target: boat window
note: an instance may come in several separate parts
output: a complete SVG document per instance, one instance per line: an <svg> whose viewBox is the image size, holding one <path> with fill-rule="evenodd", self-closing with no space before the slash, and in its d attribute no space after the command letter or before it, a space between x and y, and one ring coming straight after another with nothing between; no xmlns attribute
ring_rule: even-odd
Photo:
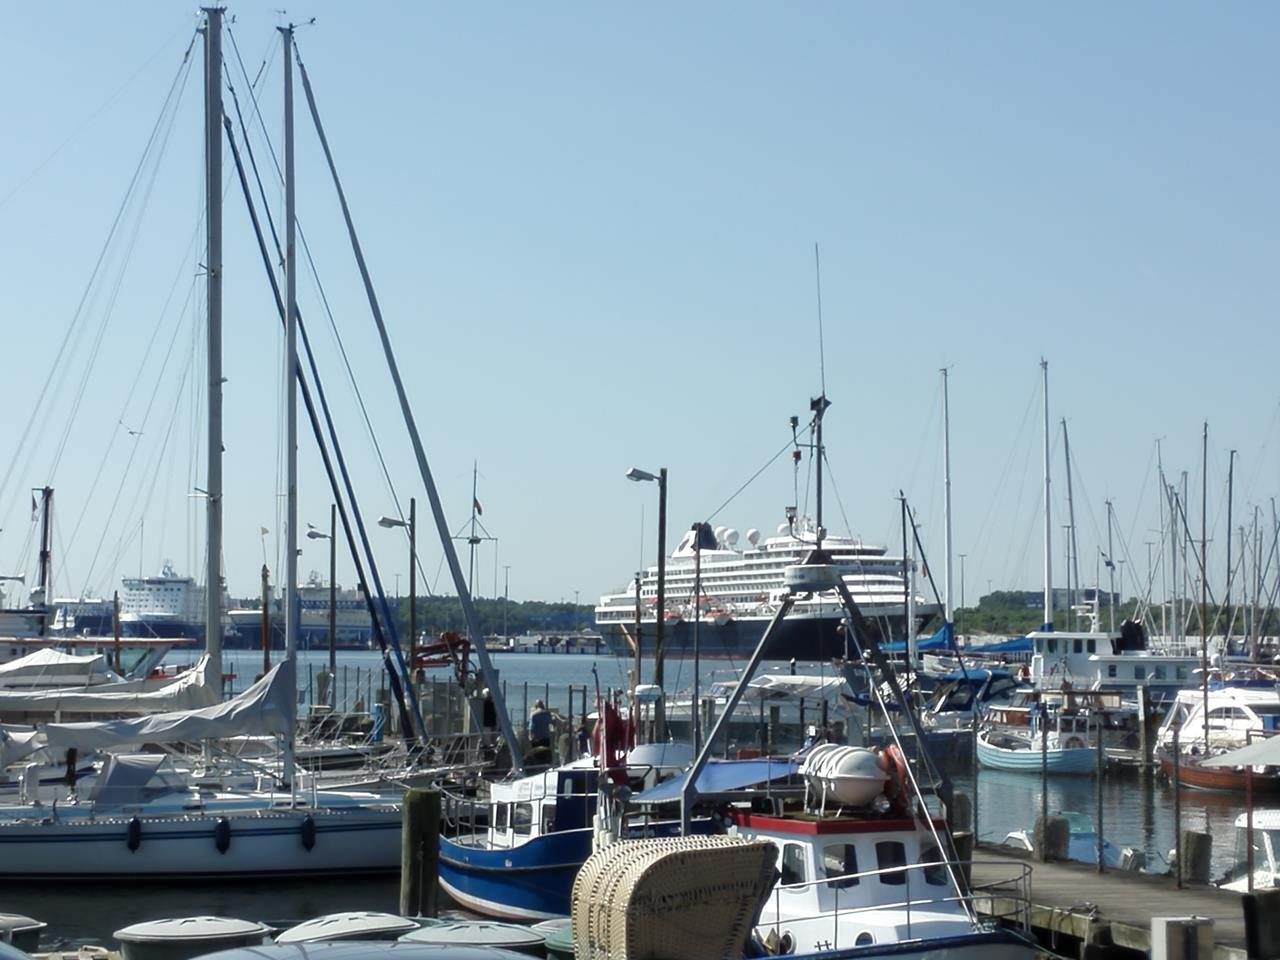
<svg viewBox="0 0 1280 960"><path fill-rule="evenodd" d="M804 855L804 849L800 844L784 844L781 861L781 885L801 885L806 882Z"/></svg>
<svg viewBox="0 0 1280 960"><path fill-rule="evenodd" d="M1080 655L1083 651L1083 643L1082 638L1075 638L1073 642L1073 652Z"/></svg>
<svg viewBox="0 0 1280 960"><path fill-rule="evenodd" d="M556 804L547 803L542 808L542 822L540 832L543 836L554 832L556 815Z"/></svg>
<svg viewBox="0 0 1280 960"><path fill-rule="evenodd" d="M1092 638L1087 640L1087 652L1091 654L1096 653L1096 640Z"/></svg>
<svg viewBox="0 0 1280 960"><path fill-rule="evenodd" d="M1047 649L1048 653L1052 654L1057 652L1057 638L1049 638L1047 642Z"/></svg>
<svg viewBox="0 0 1280 960"><path fill-rule="evenodd" d="M1183 666L1176 667L1176 679L1181 680L1186 680L1188 677L1187 667Z"/></svg>
<svg viewBox="0 0 1280 960"><path fill-rule="evenodd" d="M832 879L828 880L827 888L845 889L859 884L859 877L850 875L858 873L856 846L851 843L835 843L824 846L822 863L825 876Z"/></svg>
<svg viewBox="0 0 1280 960"><path fill-rule="evenodd" d="M932 864L923 868L923 872L926 883L937 886L944 886L948 884L947 870L945 865L939 862L945 858L936 844L930 843L922 849L919 863L924 864Z"/></svg>
<svg viewBox="0 0 1280 960"><path fill-rule="evenodd" d="M905 867L907 863L905 845L899 841L881 841L876 843L877 868L882 871L896 868ZM899 871L880 874L880 883L888 885L902 885L906 883L905 871Z"/></svg>
<svg viewBox="0 0 1280 960"><path fill-rule="evenodd" d="M494 805L494 829L500 831L506 831L508 828L509 804L499 803Z"/></svg>
<svg viewBox="0 0 1280 960"><path fill-rule="evenodd" d="M1135 665L1134 670L1134 676L1135 680L1141 680L1146 678L1147 674L1145 665Z"/></svg>
<svg viewBox="0 0 1280 960"><path fill-rule="evenodd" d="M1108 668L1108 678L1115 678L1117 675L1117 664L1109 664L1107 670Z"/></svg>
<svg viewBox="0 0 1280 960"><path fill-rule="evenodd" d="M1160 680L1166 679L1166 671L1164 665L1156 665L1153 669L1153 679Z"/></svg>
<svg viewBox="0 0 1280 960"><path fill-rule="evenodd" d="M525 802L514 805L511 820L511 825L514 832L519 835L529 835L531 831L532 817L532 803Z"/></svg>

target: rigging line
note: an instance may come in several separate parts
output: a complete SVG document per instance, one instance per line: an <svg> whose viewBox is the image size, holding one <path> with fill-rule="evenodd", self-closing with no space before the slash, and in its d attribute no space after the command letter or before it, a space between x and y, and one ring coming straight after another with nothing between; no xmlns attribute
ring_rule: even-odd
<svg viewBox="0 0 1280 960"><path fill-rule="evenodd" d="M713 511L707 516L707 523L717 516L769 467L792 447L792 441L789 440L774 454L744 483Z"/></svg>
<svg viewBox="0 0 1280 960"><path fill-rule="evenodd" d="M169 106L190 68L190 54L195 42L194 36L184 55L176 76L162 104L161 110L133 173L126 191L113 219L106 239L98 255L89 280L84 289L49 369L49 373L37 397L33 414L27 423L4 476L0 481L0 500L3 500L13 473L55 379L62 380L65 376L64 356L83 313L88 298L128 206L130 197L145 167L146 161ZM11 506L6 514L12 511Z"/></svg>
<svg viewBox="0 0 1280 960"><path fill-rule="evenodd" d="M853 539L853 534L852 527L848 519L842 499L839 492L839 488L835 480L833 468L829 457L824 452L822 454L823 460L827 467L827 471L829 478L829 489L834 493L844 526L847 534ZM859 566L861 566L861 558L858 559Z"/></svg>
<svg viewBox="0 0 1280 960"><path fill-rule="evenodd" d="M96 337L58 446L53 465L49 472L48 477L55 476L70 438L73 422L83 401L96 360L99 354L99 347L114 317L119 295L137 247L137 243L159 172L162 159L169 143L181 98L181 94L175 99L168 123L152 163L149 177L141 193L122 260L118 266L115 280L105 305Z"/></svg>
<svg viewBox="0 0 1280 960"><path fill-rule="evenodd" d="M122 93L162 54L182 31L182 27L172 34L112 93L79 124L77 128L62 141L33 168L27 175L23 177L5 194L0 196L0 207L2 207L24 187L39 175L59 154L82 136L96 119L100 115L117 100ZM198 28L193 35L184 58L189 53L200 33Z"/></svg>
<svg viewBox="0 0 1280 960"><path fill-rule="evenodd" d="M86 584L91 578L126 486L129 482L133 464L139 451L140 441L135 437L115 494L103 525L102 533L85 576ZM145 430L159 394L163 376L173 356L174 348L185 325L177 322L173 328L173 332L140 424L141 429ZM159 473L159 460L163 455L177 417L177 404L172 410L157 458L156 469L151 470L151 489L154 489L155 481ZM138 501L141 485L134 487L135 497L126 516L132 516ZM180 379L177 392L180 396L185 388L188 370L184 370ZM185 315L191 303L189 298L182 311Z"/></svg>
<svg viewBox="0 0 1280 960"><path fill-rule="evenodd" d="M328 429L329 445L325 440L301 356L295 367L296 379L342 524L349 552L381 652L389 686L400 712L403 734L408 741L425 741L426 733L414 688L400 650L395 624L390 612L362 517L317 370L308 335L295 302L293 307L303 348ZM253 200L242 158L236 144L231 118L224 115L224 127L243 195L258 244L260 256L272 290L281 322L285 321L285 303ZM376 594L371 590L360 548L362 546ZM342 475L342 487L334 468L335 458ZM358 531L360 544L355 540Z"/></svg>
<svg viewBox="0 0 1280 960"><path fill-rule="evenodd" d="M319 275L305 232L299 223L296 227L299 239L340 356L378 462L384 482L397 516L404 521L404 512L371 418L338 328L330 302ZM228 79L228 85L245 142L244 148L248 157L273 243L279 258L281 249L280 241L255 154L249 141L249 133L236 92ZM278 179L284 179L277 155L263 119L256 94L250 85L249 96ZM434 592L419 555L416 562L429 596ZM232 44L243 77L248 83L248 76L233 33Z"/></svg>
<svg viewBox="0 0 1280 960"><path fill-rule="evenodd" d="M135 375L131 378L126 397L121 406L117 426L123 426L134 396L143 380L143 373L146 369L180 282L186 274L185 267L192 255L201 228L197 227L184 251L172 284L161 307ZM82 507L71 534L70 543L74 546L80 529L90 509L90 503L104 474L100 470L94 476L88 491L82 502ZM110 461L111 455L120 438L120 429L112 429L106 448L96 461L104 464ZM182 324L176 324L165 358L156 379L157 386L174 348ZM145 428L146 416L135 432L140 435ZM183 303L182 313L186 314L189 304ZM154 394L147 408L148 413L154 402Z"/></svg>

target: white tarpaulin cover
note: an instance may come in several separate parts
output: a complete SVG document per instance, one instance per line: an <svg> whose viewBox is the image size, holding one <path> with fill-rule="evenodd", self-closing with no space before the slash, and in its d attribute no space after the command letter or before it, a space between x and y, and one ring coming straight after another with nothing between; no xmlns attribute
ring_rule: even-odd
<svg viewBox="0 0 1280 960"><path fill-rule="evenodd" d="M1213 767L1232 767L1274 765L1280 765L1280 737L1270 737L1262 739L1258 739L1246 746L1201 760L1198 765Z"/></svg>
<svg viewBox="0 0 1280 960"><path fill-rule="evenodd" d="M33 753L44 745L44 741L38 731L28 728L0 724L0 767L5 767Z"/></svg>
<svg viewBox="0 0 1280 960"><path fill-rule="evenodd" d="M163 686L148 690L144 689L146 680L124 680L87 687L80 686L30 690L0 690L0 714L33 713L50 714L56 711L71 713L106 714L114 715L132 713L142 714L191 709L212 705L219 701L217 678L208 677L208 659L207 654L193 667Z"/></svg>
<svg viewBox="0 0 1280 960"><path fill-rule="evenodd" d="M0 687L13 685L30 686L31 682L55 677L62 685L67 686L77 683L88 685L121 679L108 666L102 654L69 654L54 648L43 648L4 664L0 665Z"/></svg>
<svg viewBox="0 0 1280 960"><path fill-rule="evenodd" d="M129 744L191 742L253 734L285 737L291 734L296 715L295 666L287 660L276 666L261 679L240 694L228 700L198 709L160 713L132 719L46 724L44 728L50 747L59 750L72 747L82 750L103 749Z"/></svg>

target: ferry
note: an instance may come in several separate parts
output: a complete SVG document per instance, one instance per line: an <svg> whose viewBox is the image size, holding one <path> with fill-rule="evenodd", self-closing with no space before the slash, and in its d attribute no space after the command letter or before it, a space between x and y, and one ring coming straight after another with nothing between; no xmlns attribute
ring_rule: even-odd
<svg viewBox="0 0 1280 960"><path fill-rule="evenodd" d="M788 591L784 578L786 568L800 563L816 545L816 523L788 509L788 521L778 526L776 535L762 539L758 529L747 530L747 548L738 550L739 531L725 526L689 530L669 558L665 568L664 653L669 656L688 656L693 650L695 621L698 625L700 657L745 659L753 652ZM906 611L913 608L918 629L940 612L940 606L916 595L908 605L903 559L887 555L886 548L826 532L822 541L869 626L881 642L905 636ZM797 600L788 618L779 625L764 655L765 659L815 661L857 655L841 626L845 615L835 589L814 593ZM602 596L595 610L595 623L613 654L630 657L635 655L636 585L634 581L622 592ZM652 566L640 577L640 623L646 643L652 640L657 617L657 566Z"/></svg>

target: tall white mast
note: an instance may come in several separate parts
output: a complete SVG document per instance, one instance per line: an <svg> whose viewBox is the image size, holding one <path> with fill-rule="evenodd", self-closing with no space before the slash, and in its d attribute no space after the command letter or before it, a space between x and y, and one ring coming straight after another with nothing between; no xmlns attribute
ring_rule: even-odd
<svg viewBox="0 0 1280 960"><path fill-rule="evenodd" d="M1053 622L1052 549L1050 458L1050 444L1048 398L1047 361L1042 358L1043 438L1044 529L1044 619L1045 629L1052 629Z"/></svg>
<svg viewBox="0 0 1280 960"><path fill-rule="evenodd" d="M206 503L207 507L207 528L205 640L209 661L208 668L220 697L222 680L222 498L222 244L222 142L221 45L222 7L205 7L205 159L207 248L206 252L208 417Z"/></svg>
<svg viewBox="0 0 1280 960"><path fill-rule="evenodd" d="M944 613L946 624L954 624L954 602L952 586L953 570L953 557L951 499L950 451L949 442L949 413L948 372L946 368L942 368L944 433L943 438L944 476Z"/></svg>
<svg viewBox="0 0 1280 960"><path fill-rule="evenodd" d="M295 188L292 59L293 30L291 26L282 28L284 83L285 275L286 332L284 380L286 399L286 440L287 484L285 578L285 638L286 658L291 664L296 662L298 621L297 574L298 537L297 522L297 328ZM284 759L284 776L293 784L294 736L295 718L291 718ZM296 697L289 697L290 703L296 707Z"/></svg>

